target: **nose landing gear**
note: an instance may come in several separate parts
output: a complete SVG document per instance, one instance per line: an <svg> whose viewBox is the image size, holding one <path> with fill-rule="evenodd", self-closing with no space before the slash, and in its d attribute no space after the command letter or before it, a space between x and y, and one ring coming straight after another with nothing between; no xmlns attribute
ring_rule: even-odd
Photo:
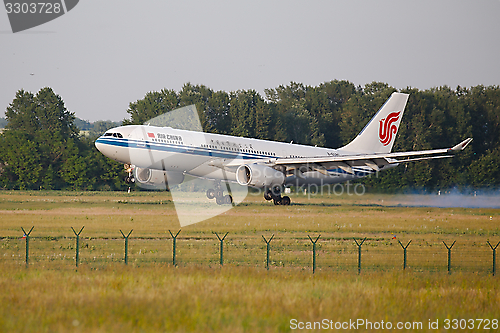
<svg viewBox="0 0 500 333"><path fill-rule="evenodd" d="M125 182L128 184L133 183L135 182L135 178L133 174L133 170L134 168L132 165L128 164L124 164L125 173L126 171L128 174L126 178L125 176Z"/></svg>

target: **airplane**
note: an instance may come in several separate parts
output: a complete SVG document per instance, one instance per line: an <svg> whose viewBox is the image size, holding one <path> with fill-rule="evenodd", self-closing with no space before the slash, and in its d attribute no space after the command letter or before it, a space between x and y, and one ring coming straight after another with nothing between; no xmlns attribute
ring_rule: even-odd
<svg viewBox="0 0 500 333"><path fill-rule="evenodd" d="M310 184L323 185L334 184L357 179L406 163L424 160L453 157L455 153L464 149L473 139L469 138L450 148L403 152L391 152L409 95L395 92L389 98L353 141L340 148L335 149L247 138L147 125L128 125L110 129L95 141L96 148L106 156L124 164L129 173L126 181L150 185L160 184L166 181L170 187L182 183L186 175L215 181L214 187L207 190L206 195L208 199L216 199L216 204L231 204L233 200L230 194L225 195L220 182L235 182L241 185L264 190L264 199L273 201L275 205L290 205L291 199L287 196L282 196L282 188L292 186L300 186Z"/></svg>

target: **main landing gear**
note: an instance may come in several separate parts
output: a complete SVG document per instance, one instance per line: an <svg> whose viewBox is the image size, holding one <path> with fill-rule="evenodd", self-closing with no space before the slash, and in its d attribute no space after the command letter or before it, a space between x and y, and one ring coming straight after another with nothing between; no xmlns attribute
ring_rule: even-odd
<svg viewBox="0 0 500 333"><path fill-rule="evenodd" d="M232 196L230 195L224 195L220 183L215 185L215 190L211 188L207 190L206 195L208 199L212 199L215 198L218 205L228 205L232 204L233 200Z"/></svg>
<svg viewBox="0 0 500 333"><path fill-rule="evenodd" d="M264 199L269 201L273 200L274 205L290 205L291 201L289 197L287 196L281 196L281 188L277 186L276 186L271 189L267 189L264 193Z"/></svg>

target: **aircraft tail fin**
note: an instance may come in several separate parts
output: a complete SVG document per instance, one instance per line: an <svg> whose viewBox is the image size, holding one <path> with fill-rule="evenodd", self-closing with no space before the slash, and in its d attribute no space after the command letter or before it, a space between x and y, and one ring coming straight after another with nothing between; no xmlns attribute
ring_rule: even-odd
<svg viewBox="0 0 500 333"><path fill-rule="evenodd" d="M356 153L390 153L392 149L409 95L395 92L390 97L353 141L338 150L341 150Z"/></svg>

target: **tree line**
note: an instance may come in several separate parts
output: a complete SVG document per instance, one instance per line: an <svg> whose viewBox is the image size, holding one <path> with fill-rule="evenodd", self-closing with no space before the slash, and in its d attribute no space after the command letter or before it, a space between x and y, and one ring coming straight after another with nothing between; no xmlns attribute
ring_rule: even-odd
<svg viewBox="0 0 500 333"><path fill-rule="evenodd" d="M0 187L6 189L122 189L124 185L121 179L123 166L105 157L96 150L91 138L79 135L79 130L75 125L75 114L67 110L61 97L55 94L51 88L43 88L36 94L22 90L17 92L13 102L9 104L5 113L7 122L5 129L0 136Z"/></svg>
<svg viewBox="0 0 500 333"><path fill-rule="evenodd" d="M347 81L334 80L314 86L293 83L265 90L264 96L253 90L242 90L233 92L215 91L203 85L185 84L180 91L164 89L147 93L144 98L130 103L123 124L143 124L152 118L179 107L195 104L204 131L208 132L335 148L345 145L356 136L392 93L398 90L384 83L374 82L361 87ZM454 158L411 163L383 172L380 176L361 180L370 191L430 191L452 189L498 189L500 184L500 88L496 86L479 86L453 89L444 86L425 90L410 88L399 90L410 95L393 151L420 150L451 147L469 136L474 139L470 146ZM35 94L20 90L6 111L7 129L0 137L0 146L4 152L0 158L0 186L7 188L31 188L120 189L124 187L122 166L102 156L94 147L92 140L77 134L74 114L65 109L62 99L47 87Z"/></svg>

